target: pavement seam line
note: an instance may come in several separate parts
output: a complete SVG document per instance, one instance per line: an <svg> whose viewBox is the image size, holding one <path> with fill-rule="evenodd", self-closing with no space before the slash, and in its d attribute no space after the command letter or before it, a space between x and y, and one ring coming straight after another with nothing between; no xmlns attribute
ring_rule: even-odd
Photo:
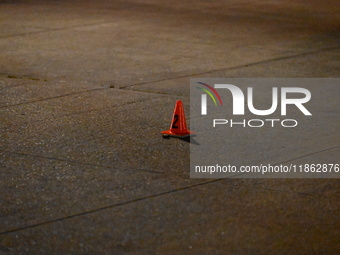
<svg viewBox="0 0 340 255"><path fill-rule="evenodd" d="M114 166L106 165L102 165L90 163L85 163L67 159L63 159L52 157L43 156L25 153L15 152L4 150L0 152L3 153L4 153L17 155L31 157L46 159L51 160L60 161L74 164L81 165L98 167L107 168L118 170L133 171L139 171L148 172L152 173L163 174L163 172L152 170L142 169L116 168Z"/></svg>
<svg viewBox="0 0 340 255"><path fill-rule="evenodd" d="M295 158L291 159L281 162L275 163L275 165L283 164L289 162L304 158L310 156L320 153L331 150L336 149L340 147L340 145L337 145L335 146L321 150L320 151L312 152L308 154L303 155Z"/></svg>
<svg viewBox="0 0 340 255"><path fill-rule="evenodd" d="M335 146L318 151L309 153L295 158L289 159L285 161L274 163L270 164L274 166L275 166L289 162L304 158L310 156L327 151L339 148L340 146L340 145L336 145L338 146ZM242 173L238 174L231 177L240 176L241 176L248 173ZM297 178L299 179L303 179L305 178ZM305 179L310 179L311 178L307 178ZM224 179L226 179L225 177ZM264 179L266 179L265 177ZM293 177L292 179L294 179ZM307 192L306 194L308 194Z"/></svg>
<svg viewBox="0 0 340 255"><path fill-rule="evenodd" d="M15 152L4 150L2 150L1 153L13 154L17 155L34 157L46 159L59 161L72 163L74 164L92 166L107 168L112 168L118 170L140 171L160 174L164 174L164 172L154 171L156 170L138 169L118 168L114 168L114 166L105 165L101 165L90 163L85 163L72 160L56 158L54 157L50 157L31 154ZM307 157L313 155L327 151L339 148L340 146L340 145L336 145L338 146L335 146L318 151L307 154L294 158L284 161L276 163L271 164L273 165L277 165L282 164L289 162ZM240 173L242 174L233 175L232 177L240 176L246 174L244 173ZM181 177L179 176L174 176L177 177Z"/></svg>
<svg viewBox="0 0 340 255"><path fill-rule="evenodd" d="M33 228L45 225L62 221L86 215L113 208L126 205L145 200L155 198L177 192L201 186L208 184L210 184L224 180L222 179L213 179L215 180L203 182L196 184L191 185L182 187L177 189L170 190L156 194L143 197L130 200L98 208L83 212L70 215L38 223L12 229L6 231L0 232L0 235L4 235L15 232Z"/></svg>
<svg viewBox="0 0 340 255"><path fill-rule="evenodd" d="M102 110L105 108L105 109L109 109L117 107L117 105L113 105L108 107L95 108L92 109L75 112L68 113L59 115L57 116L58 118L63 117L68 117L72 116L86 114L84 113L97 112ZM131 102L127 102L123 104L118 105L120 106L125 106L137 103L142 103L151 100L149 98L145 99ZM34 122L34 123L43 122L50 120L50 118L48 117L44 117L35 121ZM24 104L39 102L45 100L42 100L38 101L33 101L27 102ZM83 93L95 91L97 90L95 90L91 90L87 91ZM75 94L71 94L69 95L64 95L67 96L71 96ZM12 106L20 105L21 103L17 104ZM132 92L141 92L137 90L135 91ZM100 137L98 138L103 138L104 136ZM101 88L97 89L100 90L101 90ZM87 139L90 140L94 140L92 139ZM170 96L172 95L168 95L166 96ZM51 98L49 99L53 99L55 98ZM50 117L53 118L55 117ZM0 108L1 110L1 106Z"/></svg>
<svg viewBox="0 0 340 255"><path fill-rule="evenodd" d="M157 82L161 82L166 81L193 76L196 76L215 72L233 70L260 64L274 62L282 60L289 59L302 56L335 50L340 48L340 47L331 47L329 48L325 48L317 50L306 52L293 55L279 57L251 63L246 64L227 68L216 69L205 72L188 74L183 75L169 78L155 80L132 84L130 85L121 86L119 89L130 91L149 93L165 95L176 96L176 95L169 94L162 92L153 92L144 90L132 89L125 89L134 86L139 86ZM27 104L44 101L52 99L59 98L72 95L106 89L107 88L97 88L95 89L87 90L79 92L61 95L59 96L37 100L10 105L0 106L0 109L15 106Z"/></svg>
<svg viewBox="0 0 340 255"><path fill-rule="evenodd" d="M84 212L78 213L63 217L43 222L25 226L5 231L1 232L0 231L0 235L4 235L15 232L19 231L33 228L52 223L58 222L76 217L90 214L120 206L126 205L145 200L150 199L169 194L201 186L208 184L210 184L224 180L226 179L224 178L220 179L215 179L211 181L204 182L187 186L172 190L163 192L160 193L139 198L106 206L91 210ZM339 146L328 148L320 151L307 154L303 156L282 162L281 163L289 162L298 159L312 155L322 152L338 148ZM310 195L312 194L297 192L297 194L304 195ZM274 165L281 164L279 163L275 163Z"/></svg>
<svg viewBox="0 0 340 255"><path fill-rule="evenodd" d="M98 88L87 90L77 92L73 93L65 94L48 98L44 98L42 99L24 102L9 105L5 105L1 106L0 104L0 109L17 106L23 105L51 100L60 98L65 97L71 96L84 93L92 92L97 91L106 90L108 89L104 87L102 88ZM122 90L126 91L130 91L138 93L145 93L154 94L162 96L168 96L172 97L173 96L183 97L187 97L189 96L182 95L182 96L170 94L147 91L144 91L131 89L127 90L123 89ZM135 102L138 103L143 102L148 100L142 100ZM123 105L132 104L128 102L125 104ZM120 89L116 89L119 90L121 90Z"/></svg>
<svg viewBox="0 0 340 255"><path fill-rule="evenodd" d="M125 89L125 87L121 87L120 89L122 90L129 91L145 93L161 95L167 96L171 96L182 97L188 98L190 96L184 95L179 95L171 94L164 92L151 91L147 90L131 89ZM133 86L135 85L130 85Z"/></svg>
<svg viewBox="0 0 340 255"><path fill-rule="evenodd" d="M40 99L26 102L23 102L15 104L0 106L0 109L5 108L16 106L28 104L39 102L50 100L51 100L64 97L80 94L90 92L106 89L104 88L96 88L94 89L87 90L71 93L65 94L52 97Z"/></svg>
<svg viewBox="0 0 340 255"><path fill-rule="evenodd" d="M24 36L29 36L29 35L45 33L51 32L60 31L78 28L95 26L97 25L101 25L113 23L117 20L110 20L105 21L90 23L88 24L76 25L64 27L45 29L38 31L34 31L26 33L22 33L14 34L10 35L0 36L0 39L4 39L13 37Z"/></svg>
<svg viewBox="0 0 340 255"><path fill-rule="evenodd" d="M261 61L235 66L227 68L216 69L205 72L188 74L183 75L169 78L161 79L150 81L143 82L130 85L121 86L120 88L123 89L128 88L134 86L146 85L146 84L165 81L188 77L201 75L222 71L226 71L244 68L245 67L254 66L260 64L268 63L299 57L314 54L324 52L340 49L340 47L331 47L327 48L324 48L312 51L300 53L292 55L278 57Z"/></svg>

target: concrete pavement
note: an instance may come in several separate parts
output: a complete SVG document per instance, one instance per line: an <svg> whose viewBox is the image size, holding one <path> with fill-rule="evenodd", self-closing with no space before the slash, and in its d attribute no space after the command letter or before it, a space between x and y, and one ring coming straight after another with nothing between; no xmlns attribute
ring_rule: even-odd
<svg viewBox="0 0 340 255"><path fill-rule="evenodd" d="M270 179L234 179L210 180L189 178L189 143L177 139L163 140L159 132L168 128L175 101L181 98L189 114L189 78L198 77L339 77L339 6L336 1L172 1L141 0L119 1L28 1L0 1L0 92L0 254L266 254L336 254L340 252L339 181L334 179ZM320 148L295 157L306 157L339 159L339 134L335 131L327 135L337 146L320 143ZM339 126L339 109L324 114L334 114L334 130Z"/></svg>

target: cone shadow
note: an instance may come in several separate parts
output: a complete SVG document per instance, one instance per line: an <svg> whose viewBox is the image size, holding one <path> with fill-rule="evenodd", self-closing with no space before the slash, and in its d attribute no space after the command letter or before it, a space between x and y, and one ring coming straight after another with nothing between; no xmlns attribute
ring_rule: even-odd
<svg viewBox="0 0 340 255"><path fill-rule="evenodd" d="M200 146L200 143L199 143L193 138L197 135L193 135L186 137L181 140L183 140L189 143Z"/></svg>
<svg viewBox="0 0 340 255"><path fill-rule="evenodd" d="M199 143L193 138L197 135L192 135L182 138L178 137L164 136L162 137L165 139L171 139L169 138L179 139L185 141L185 142L200 146L200 143Z"/></svg>

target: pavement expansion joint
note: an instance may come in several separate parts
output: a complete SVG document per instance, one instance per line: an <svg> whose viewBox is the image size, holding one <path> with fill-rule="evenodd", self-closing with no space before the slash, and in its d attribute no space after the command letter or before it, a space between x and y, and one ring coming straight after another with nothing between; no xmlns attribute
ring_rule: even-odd
<svg viewBox="0 0 340 255"><path fill-rule="evenodd" d="M273 58L255 62L243 64L244 65L232 66L233 67L215 69L203 72L197 73L192 73L173 77L155 80L151 81L148 81L132 84L119 87L122 89L125 89L129 87L144 85L152 83L167 81L173 80L181 78L192 77L203 75L211 73L225 71L239 69L246 67L254 66L256 65L274 62L293 58L309 55L315 54L323 52L331 51L340 49L340 47L336 46L337 47L330 47L309 51L304 52L295 54L291 54L284 56Z"/></svg>
<svg viewBox="0 0 340 255"><path fill-rule="evenodd" d="M332 150L339 148L340 148L340 145L336 145L336 146L331 147L321 150L307 154L294 158L281 162L273 164L274 165L278 165L287 163L293 161L307 157L320 153Z"/></svg>
<svg viewBox="0 0 340 255"><path fill-rule="evenodd" d="M135 171L149 172L150 173L163 174L163 172L154 170L142 169L122 168L117 168L111 165L103 165L91 163L75 161L76 160L66 159L60 159L60 158L44 156L31 154L27 153L15 152L4 150L0 152L9 154L16 155L31 157L41 158L51 160L66 162L79 165L91 166L107 168L116 170Z"/></svg>
<svg viewBox="0 0 340 255"><path fill-rule="evenodd" d="M17 79L24 80L40 81L44 81L45 82L49 80L45 79L42 79L34 77L28 76L21 76L9 74L5 74L1 73L0 76L2 76L1 78Z"/></svg>
<svg viewBox="0 0 340 255"><path fill-rule="evenodd" d="M35 100L26 102L23 102L15 104L1 106L0 109L2 108L6 108L16 106L29 104L39 102L51 100L64 97L72 96L74 95L86 93L100 90L104 90L104 88L95 88L93 89L81 91L76 92L72 93L65 94L52 97Z"/></svg>
<svg viewBox="0 0 340 255"><path fill-rule="evenodd" d="M157 94L167 96L185 97L189 97L190 96L180 95L171 94L163 92L151 91L147 90L131 89L126 89L126 87L120 89L123 89L121 90L129 91L140 92L144 93Z"/></svg>
<svg viewBox="0 0 340 255"><path fill-rule="evenodd" d="M215 180L211 180L186 186L176 189L170 190L163 192L151 195L138 198L110 205L82 212L50 220L34 224L24 226L0 232L0 235L4 235L15 232L19 231L33 228L48 224L62 221L77 217L94 213L105 210L138 202L170 194L190 189L197 187L222 181L224 179L213 179Z"/></svg>
<svg viewBox="0 0 340 255"><path fill-rule="evenodd" d="M50 32L54 32L72 29L77 28L87 27L94 26L98 25L109 24L113 22L116 22L116 20L109 20L105 21L97 22L85 24L80 24L71 26L56 28L44 29L39 31L35 31L26 33L21 33L9 35L0 36L0 39L4 39L14 37L25 36L29 36L29 35L46 33Z"/></svg>

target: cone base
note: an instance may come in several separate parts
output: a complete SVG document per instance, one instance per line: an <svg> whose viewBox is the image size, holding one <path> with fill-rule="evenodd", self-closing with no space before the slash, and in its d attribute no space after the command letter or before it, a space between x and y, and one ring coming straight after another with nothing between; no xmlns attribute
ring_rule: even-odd
<svg viewBox="0 0 340 255"><path fill-rule="evenodd" d="M164 138L165 137L170 137L181 138L185 138L189 136L194 133L196 132L188 131L184 133L174 133L169 130L166 131L163 131L161 132Z"/></svg>

